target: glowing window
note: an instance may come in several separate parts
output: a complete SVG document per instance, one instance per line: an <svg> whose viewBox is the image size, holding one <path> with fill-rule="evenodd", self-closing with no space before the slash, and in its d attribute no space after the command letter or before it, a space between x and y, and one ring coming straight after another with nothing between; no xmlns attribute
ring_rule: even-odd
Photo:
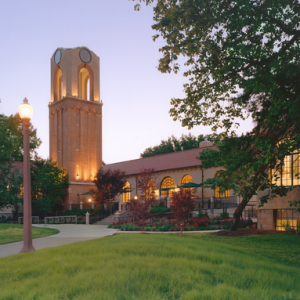
<svg viewBox="0 0 300 300"><path fill-rule="evenodd" d="M129 201L130 199L130 185L127 181L123 187L122 199L122 203L125 203Z"/></svg>
<svg viewBox="0 0 300 300"><path fill-rule="evenodd" d="M173 196L172 195L175 190L175 184L174 180L170 177L165 177L167 178L164 178L161 184L161 186L160 193L163 198L169 197Z"/></svg>
<svg viewBox="0 0 300 300"><path fill-rule="evenodd" d="M273 184L285 186L291 186L300 185L300 155L299 151L295 151L294 153L285 157L281 166L279 170L273 170L271 171L272 181Z"/></svg>
<svg viewBox="0 0 300 300"><path fill-rule="evenodd" d="M295 211L291 209L282 209L276 211L276 230L283 231L285 231L287 227L289 227L296 230L297 228L297 217Z"/></svg>
<svg viewBox="0 0 300 300"><path fill-rule="evenodd" d="M188 183L194 182L193 181L193 180L191 176L187 174L188 175L184 175L181 179L181 185Z"/></svg>
<svg viewBox="0 0 300 300"><path fill-rule="evenodd" d="M215 198L229 198L229 190L222 191L221 192L220 187L217 186L215 189ZM220 171L216 173L215 177L219 177L222 172L223 171Z"/></svg>
<svg viewBox="0 0 300 300"><path fill-rule="evenodd" d="M79 97L82 99L86 100L90 100L90 74L87 68L82 68L79 73Z"/></svg>
<svg viewBox="0 0 300 300"><path fill-rule="evenodd" d="M155 196L155 183L153 179L149 179L148 184L147 182L147 187L145 197L146 200L152 198L156 197Z"/></svg>
<svg viewBox="0 0 300 300"><path fill-rule="evenodd" d="M62 70L60 69L58 69L56 76L57 80L56 85L57 96L57 100L59 100L63 98L63 87L62 74Z"/></svg>

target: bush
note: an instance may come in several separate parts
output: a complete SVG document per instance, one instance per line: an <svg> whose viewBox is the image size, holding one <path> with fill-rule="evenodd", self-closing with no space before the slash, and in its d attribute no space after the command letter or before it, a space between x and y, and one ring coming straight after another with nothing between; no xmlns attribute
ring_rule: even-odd
<svg viewBox="0 0 300 300"><path fill-rule="evenodd" d="M230 224L225 224L221 226L223 230L224 229L229 229L230 228Z"/></svg>
<svg viewBox="0 0 300 300"><path fill-rule="evenodd" d="M229 217L229 213L227 212L223 212L220 214L220 218L223 219L228 219Z"/></svg>
<svg viewBox="0 0 300 300"><path fill-rule="evenodd" d="M149 212L152 213L161 213L170 212L171 210L171 208L165 207L154 207L152 208L151 208Z"/></svg>

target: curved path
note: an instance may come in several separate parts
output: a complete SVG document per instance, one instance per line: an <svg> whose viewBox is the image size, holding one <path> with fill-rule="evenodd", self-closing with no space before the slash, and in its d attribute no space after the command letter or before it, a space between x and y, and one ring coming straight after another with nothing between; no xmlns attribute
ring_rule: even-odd
<svg viewBox="0 0 300 300"><path fill-rule="evenodd" d="M54 225L51 224L46 226L46 227L58 229L60 231L58 234L40 238L33 239L33 245L36 250L68 244L81 241L85 241L93 239L96 239L112 235L118 231L117 229L108 229L106 225L82 225L80 224L76 225L72 224ZM20 253L23 246L23 241L13 243L0 245L0 258ZM46 225L33 225L36 227L44 227Z"/></svg>

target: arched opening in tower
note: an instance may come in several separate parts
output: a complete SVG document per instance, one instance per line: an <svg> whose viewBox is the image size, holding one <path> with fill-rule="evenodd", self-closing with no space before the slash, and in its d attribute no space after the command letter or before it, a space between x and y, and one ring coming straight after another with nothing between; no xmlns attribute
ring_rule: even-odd
<svg viewBox="0 0 300 300"><path fill-rule="evenodd" d="M87 68L81 68L79 75L79 98L86 100L90 100L90 74Z"/></svg>

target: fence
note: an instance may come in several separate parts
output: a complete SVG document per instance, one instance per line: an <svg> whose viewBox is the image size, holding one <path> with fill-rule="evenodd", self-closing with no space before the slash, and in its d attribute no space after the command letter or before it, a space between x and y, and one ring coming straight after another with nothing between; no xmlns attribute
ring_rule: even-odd
<svg viewBox="0 0 300 300"><path fill-rule="evenodd" d="M255 205L248 205L243 211L243 215L244 219L248 219L257 218L257 210Z"/></svg>
<svg viewBox="0 0 300 300"><path fill-rule="evenodd" d="M71 216L57 216L45 217L44 221L46 225L47 224L64 223L73 223L77 224L77 216L75 215Z"/></svg>
<svg viewBox="0 0 300 300"><path fill-rule="evenodd" d="M32 224L39 224L39 216L32 216ZM18 217L18 222L19 224L23 224L23 217Z"/></svg>

